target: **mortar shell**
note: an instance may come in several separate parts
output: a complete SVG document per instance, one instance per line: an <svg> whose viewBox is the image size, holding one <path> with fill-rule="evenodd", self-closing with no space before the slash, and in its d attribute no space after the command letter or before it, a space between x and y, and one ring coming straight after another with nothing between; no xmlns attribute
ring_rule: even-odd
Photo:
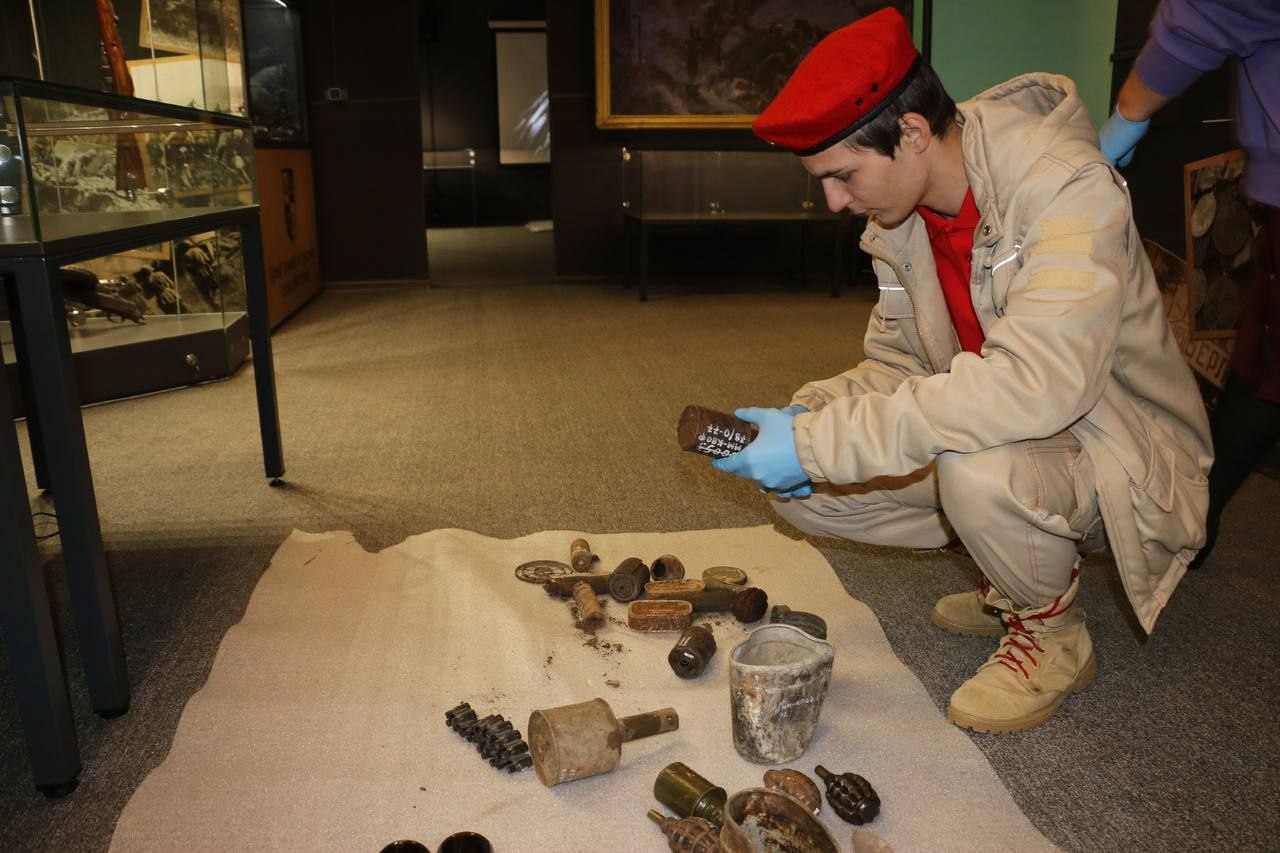
<svg viewBox="0 0 1280 853"><path fill-rule="evenodd" d="M759 427L727 413L690 404L682 412L677 423L677 439L680 449L716 457L724 457L740 451L755 438Z"/></svg>
<svg viewBox="0 0 1280 853"><path fill-rule="evenodd" d="M723 822L723 811L727 797L726 791L703 777L681 762L674 762L663 769L655 780L654 795L657 800L681 817L700 817L718 826Z"/></svg>
<svg viewBox="0 0 1280 853"><path fill-rule="evenodd" d="M704 626L691 626L685 629L668 655L668 661L672 669L678 677L686 679L695 678L700 675L716 652L716 645L713 633Z"/></svg>

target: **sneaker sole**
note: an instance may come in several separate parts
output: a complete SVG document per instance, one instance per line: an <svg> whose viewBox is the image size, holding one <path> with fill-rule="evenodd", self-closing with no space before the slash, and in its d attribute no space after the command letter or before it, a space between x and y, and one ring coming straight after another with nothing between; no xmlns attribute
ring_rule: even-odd
<svg viewBox="0 0 1280 853"><path fill-rule="evenodd" d="M974 731L998 734L1027 731L1042 724L1053 716L1068 696L1079 693L1086 689L1096 675L1097 665L1095 656L1091 656L1088 662L1077 675L1068 691L1064 691L1054 703L1030 715L1012 720L994 721L976 717L957 711L952 705L948 706L947 716L948 720L959 727L970 729Z"/></svg>
<svg viewBox="0 0 1280 853"><path fill-rule="evenodd" d="M950 633L963 636L988 637L996 637L1003 636L1005 629L1003 625L997 621L995 625L985 626L977 626L951 621L935 608L930 612L930 619L933 624Z"/></svg>

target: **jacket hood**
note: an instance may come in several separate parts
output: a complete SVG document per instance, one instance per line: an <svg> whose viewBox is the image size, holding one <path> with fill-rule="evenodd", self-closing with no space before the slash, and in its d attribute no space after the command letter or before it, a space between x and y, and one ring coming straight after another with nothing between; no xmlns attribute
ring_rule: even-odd
<svg viewBox="0 0 1280 853"><path fill-rule="evenodd" d="M1038 159L1065 143L1086 143L1096 148L1098 142L1097 133L1074 82L1069 77L1045 73L1034 73L1021 76L991 88L957 105L963 121L962 146L966 169L977 207L985 216L993 213L1003 215L1009 198Z"/></svg>

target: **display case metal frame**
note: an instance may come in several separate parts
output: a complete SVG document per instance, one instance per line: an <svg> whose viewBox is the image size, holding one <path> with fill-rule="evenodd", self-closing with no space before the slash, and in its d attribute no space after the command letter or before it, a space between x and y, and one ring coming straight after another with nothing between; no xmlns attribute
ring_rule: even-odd
<svg viewBox="0 0 1280 853"><path fill-rule="evenodd" d="M31 240L0 244L0 274L6 283L21 385L28 412L28 432L38 486L53 491L71 600L91 702L96 714L109 718L127 712L131 697L117 609L107 568L69 338L60 269L69 264L182 237L192 233L232 227L239 228L265 475L274 483L285 474L267 310L258 204L252 204L197 210L190 216L124 224L120 227L43 241L34 227ZM10 642L23 720L42 720L27 731L37 787L58 793L73 787L80 768L72 725L58 698L66 692L50 686L50 652L47 646ZM25 531L30 528L30 515L21 523L25 482L20 462L15 463L8 439L13 429L6 388L0 441L0 475L5 477L1 520L14 538L5 542L4 586L31 592L3 612L7 632L11 621L27 637L43 638L46 603L32 585ZM97 106L167 115L184 119L207 117L221 123L249 125L245 119L30 81L3 79L0 84L40 98L52 94Z"/></svg>

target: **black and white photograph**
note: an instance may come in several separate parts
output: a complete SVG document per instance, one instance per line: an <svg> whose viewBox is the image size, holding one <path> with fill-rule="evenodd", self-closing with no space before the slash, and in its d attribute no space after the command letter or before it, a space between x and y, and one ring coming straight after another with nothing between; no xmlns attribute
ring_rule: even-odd
<svg viewBox="0 0 1280 853"><path fill-rule="evenodd" d="M239 63L241 38L239 4L233 0L142 0L139 41L141 47L174 53L198 55L207 59L221 59Z"/></svg>

